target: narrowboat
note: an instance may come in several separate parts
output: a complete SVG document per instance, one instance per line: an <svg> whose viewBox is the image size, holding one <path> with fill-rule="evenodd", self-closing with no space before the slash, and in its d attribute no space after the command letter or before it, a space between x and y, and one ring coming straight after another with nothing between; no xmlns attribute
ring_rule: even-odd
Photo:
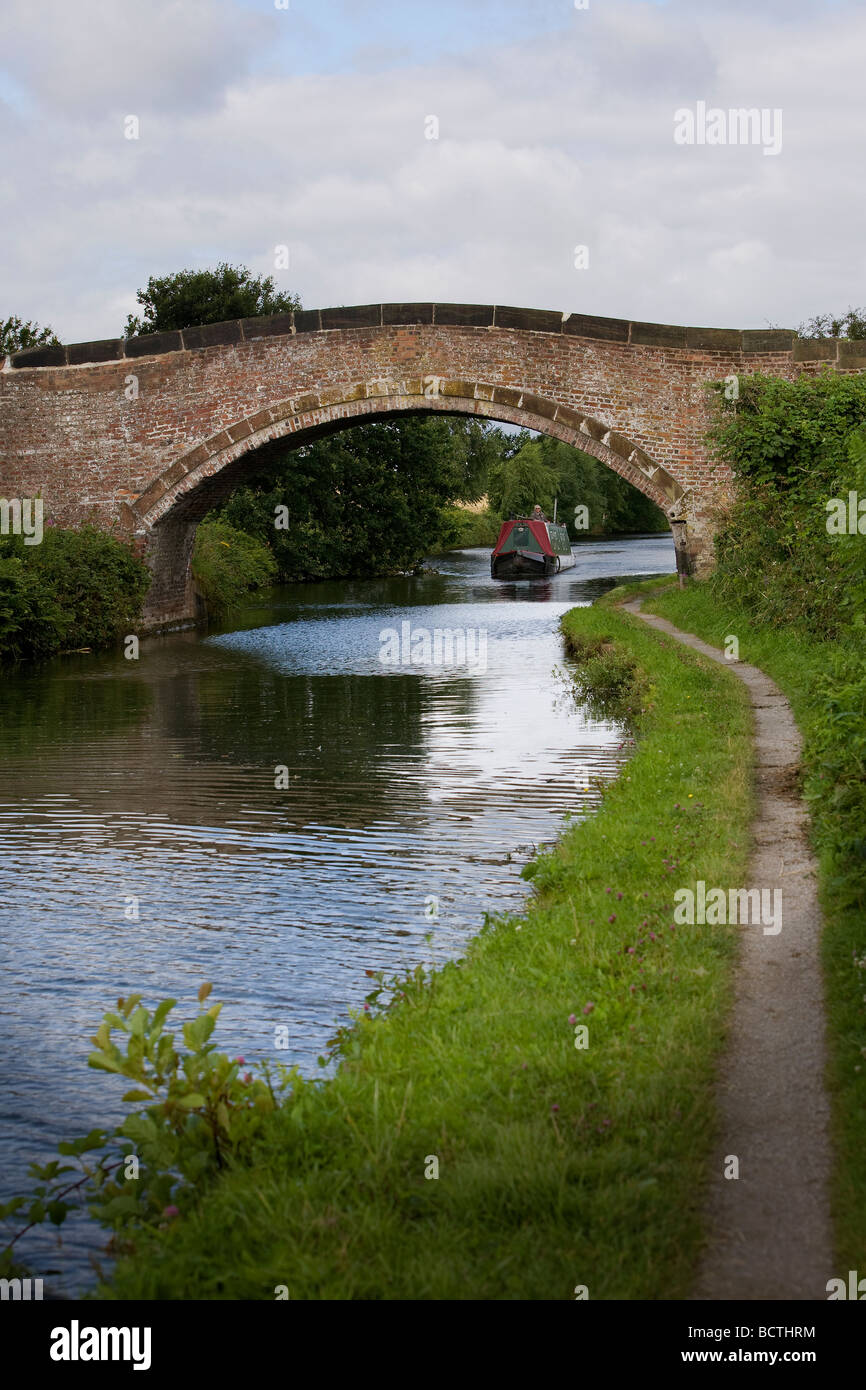
<svg viewBox="0 0 866 1390"><path fill-rule="evenodd" d="M491 576L495 579L546 577L571 567L575 562L566 526L557 522L534 518L513 518L503 523L491 557Z"/></svg>

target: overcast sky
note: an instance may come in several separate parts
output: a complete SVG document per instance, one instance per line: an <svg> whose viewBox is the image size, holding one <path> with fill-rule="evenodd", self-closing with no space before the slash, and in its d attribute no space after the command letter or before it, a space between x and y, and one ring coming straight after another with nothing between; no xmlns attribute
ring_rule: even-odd
<svg viewBox="0 0 866 1390"><path fill-rule="evenodd" d="M3 0L0 16L0 122L3 229L0 312L51 324L64 342L118 335L147 277L228 260L268 273L310 307L401 300L495 302L665 322L728 327L795 326L815 313L866 303L863 154L866 56L865 0L589 0L587 9L559 0L287 0L148 0ZM782 149L773 155L757 144L677 144L674 113L708 106L782 111ZM289 247L289 269L274 270L275 246ZM128 116L138 117L139 139L124 136ZM575 267L575 247L587 247L588 267Z"/></svg>

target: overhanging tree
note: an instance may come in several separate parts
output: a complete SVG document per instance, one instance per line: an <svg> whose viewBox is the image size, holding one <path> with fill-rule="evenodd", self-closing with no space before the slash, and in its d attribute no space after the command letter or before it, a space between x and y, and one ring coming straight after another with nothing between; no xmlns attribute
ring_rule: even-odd
<svg viewBox="0 0 866 1390"><path fill-rule="evenodd" d="M444 533L447 504L457 499L475 500L483 493L489 461L498 451L501 432L470 421L435 415L406 417L356 426L288 453L249 478L219 511L223 520L260 538L272 548L283 579L373 575L410 569L448 537ZM274 525L278 516L286 525Z"/></svg>

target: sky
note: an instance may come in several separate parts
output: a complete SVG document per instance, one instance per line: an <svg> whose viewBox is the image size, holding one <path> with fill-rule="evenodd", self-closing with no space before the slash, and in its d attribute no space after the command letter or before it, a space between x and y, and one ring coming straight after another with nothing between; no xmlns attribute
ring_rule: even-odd
<svg viewBox="0 0 866 1390"><path fill-rule="evenodd" d="M499 303L660 322L727 327L796 327L810 316L866 304L866 241L862 146L866 100L866 2L856 0L595 0L410 0L278 0L5 0L0 11L0 204L3 214L0 313L50 324L63 342L118 336L149 277L229 261L269 275L309 307L400 301ZM763 113L764 127L739 140L727 113L743 107Z"/></svg>

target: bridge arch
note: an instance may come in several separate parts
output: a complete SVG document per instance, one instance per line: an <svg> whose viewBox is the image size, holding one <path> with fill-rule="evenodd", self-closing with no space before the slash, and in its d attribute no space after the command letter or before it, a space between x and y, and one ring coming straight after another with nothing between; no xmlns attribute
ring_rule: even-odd
<svg viewBox="0 0 866 1390"><path fill-rule="evenodd" d="M155 577L144 615L149 627L194 616L188 561L197 519L242 479L252 456L362 421L433 410L517 423L555 436L602 460L669 512L683 563L700 575L713 565L713 534L735 491L731 471L710 455L706 433L714 417L712 384L756 372L793 378L802 372L866 370L866 353L860 341L798 339L792 330L701 328L597 317L580 313L496 305L424 303L347 305L211 324L136 337L40 347L15 353L0 365L0 486L7 497L42 497L47 520L60 527L90 524L135 538Z"/></svg>
<svg viewBox="0 0 866 1390"><path fill-rule="evenodd" d="M191 612L193 605L191 560L196 528L201 518L241 483L253 457L257 463L291 448L298 448L325 434L382 419L433 412L510 423L550 435L597 458L636 487L672 519L678 514L684 489L659 463L621 434L589 416L537 394L488 382L458 380L427 373L424 378L396 381L385 378L352 382L285 400L239 420L205 440L168 465L144 492L130 503L137 535L147 537L146 555L154 576L144 617L153 620L172 612Z"/></svg>

